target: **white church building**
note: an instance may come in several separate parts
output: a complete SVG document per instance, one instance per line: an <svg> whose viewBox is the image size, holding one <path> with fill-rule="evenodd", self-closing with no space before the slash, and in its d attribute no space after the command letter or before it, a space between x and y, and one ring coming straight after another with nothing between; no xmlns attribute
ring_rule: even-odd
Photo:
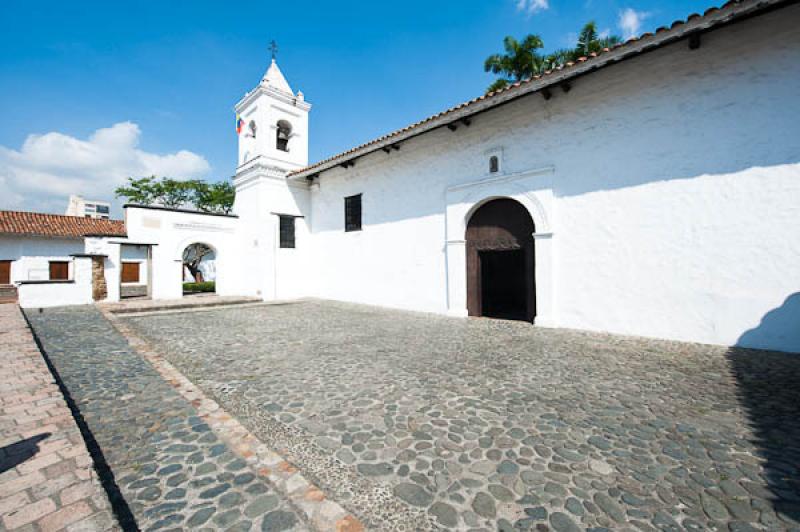
<svg viewBox="0 0 800 532"><path fill-rule="evenodd" d="M143 249L149 296L157 299L181 297L182 249L198 241L215 249L217 293L280 300L313 297L463 317L481 316L527 320L537 326L573 328L686 341L800 352L800 31L800 3L775 0L734 1L496 93L485 95L322 161L308 165L310 102L293 90L274 60L259 84L234 106L245 124L240 133L234 215L212 215L153 207L126 206L124 237L87 238L85 254L104 256L108 299L117 299L123 249Z"/></svg>

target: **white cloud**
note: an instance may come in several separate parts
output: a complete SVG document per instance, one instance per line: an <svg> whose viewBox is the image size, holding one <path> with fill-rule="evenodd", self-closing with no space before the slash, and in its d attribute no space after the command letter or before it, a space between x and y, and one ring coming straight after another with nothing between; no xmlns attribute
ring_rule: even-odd
<svg viewBox="0 0 800 532"><path fill-rule="evenodd" d="M517 10L524 12L529 15L532 15L545 10L549 9L549 0L518 0L517 5Z"/></svg>
<svg viewBox="0 0 800 532"><path fill-rule="evenodd" d="M113 200L113 190L130 176L137 177L152 175L167 176L181 179L205 177L211 169L205 158L192 152L184 150L163 155L144 151L138 148L141 131L137 124L130 122L120 122L108 128L97 129L86 141L57 132L28 136L19 151L0 146L0 187L4 191L0 196L0 208L58 212L66 208L69 194L80 194L92 199Z"/></svg>
<svg viewBox="0 0 800 532"><path fill-rule="evenodd" d="M619 13L618 26L622 30L624 39L628 39L639 35L642 22L651 15L647 12L637 11L632 8L626 8Z"/></svg>

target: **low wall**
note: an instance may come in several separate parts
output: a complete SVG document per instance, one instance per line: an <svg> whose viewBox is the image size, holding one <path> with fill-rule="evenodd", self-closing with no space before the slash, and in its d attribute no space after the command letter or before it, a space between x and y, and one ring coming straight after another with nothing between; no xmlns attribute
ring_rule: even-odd
<svg viewBox="0 0 800 532"><path fill-rule="evenodd" d="M64 281L22 281L18 283L18 295L19 305L23 308L39 308L74 305L84 305L93 303L92 288L92 262L90 257L73 257L73 279Z"/></svg>

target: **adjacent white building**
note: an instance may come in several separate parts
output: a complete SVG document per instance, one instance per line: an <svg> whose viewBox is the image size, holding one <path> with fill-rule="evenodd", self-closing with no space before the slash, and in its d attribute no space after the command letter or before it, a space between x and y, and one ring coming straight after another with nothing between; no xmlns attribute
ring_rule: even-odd
<svg viewBox="0 0 800 532"><path fill-rule="evenodd" d="M800 352L800 60L800 4L775 0L735 1L505 90L476 99L315 164L308 165L310 103L291 87L274 61L259 84L235 106L245 125L240 135L234 215L214 215L133 205L125 208L126 238L87 239L85 253L104 255L109 299L117 298L123 246L142 246L150 297L181 297L181 252L197 241L214 248L218 294L258 296L266 300L318 297L441 314L525 319L537 326L565 327L679 340Z"/></svg>

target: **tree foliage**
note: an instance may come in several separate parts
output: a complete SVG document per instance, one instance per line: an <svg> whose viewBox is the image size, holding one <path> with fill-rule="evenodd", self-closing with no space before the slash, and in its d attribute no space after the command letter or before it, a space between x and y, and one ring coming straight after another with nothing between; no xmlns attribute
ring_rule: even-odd
<svg viewBox="0 0 800 532"><path fill-rule="evenodd" d="M584 25L579 33L576 45L572 48L559 49L545 55L540 52L544 47L543 41L538 35L529 34L520 42L508 35L503 42L505 54L492 54L485 60L484 70L501 76L488 87L487 93L502 89L512 84L529 79L546 71L554 69L575 61L592 53L596 53L620 43L622 39L616 35L600 36L595 21L590 21Z"/></svg>
<svg viewBox="0 0 800 532"><path fill-rule="evenodd" d="M504 76L495 82L491 87L501 88L523 80L528 79L539 72L545 59L539 52L543 47L543 42L538 35L529 34L520 42L511 36L506 36L503 42L505 54L494 54L486 58L483 70Z"/></svg>
<svg viewBox="0 0 800 532"><path fill-rule="evenodd" d="M158 178L154 176L139 178L129 177L126 185L118 187L115 191L116 197L125 197L128 202L141 205L158 205L171 208L192 207L204 212L229 214L232 209L235 193L234 188L228 181L208 183L202 180L180 180L169 178Z"/></svg>

